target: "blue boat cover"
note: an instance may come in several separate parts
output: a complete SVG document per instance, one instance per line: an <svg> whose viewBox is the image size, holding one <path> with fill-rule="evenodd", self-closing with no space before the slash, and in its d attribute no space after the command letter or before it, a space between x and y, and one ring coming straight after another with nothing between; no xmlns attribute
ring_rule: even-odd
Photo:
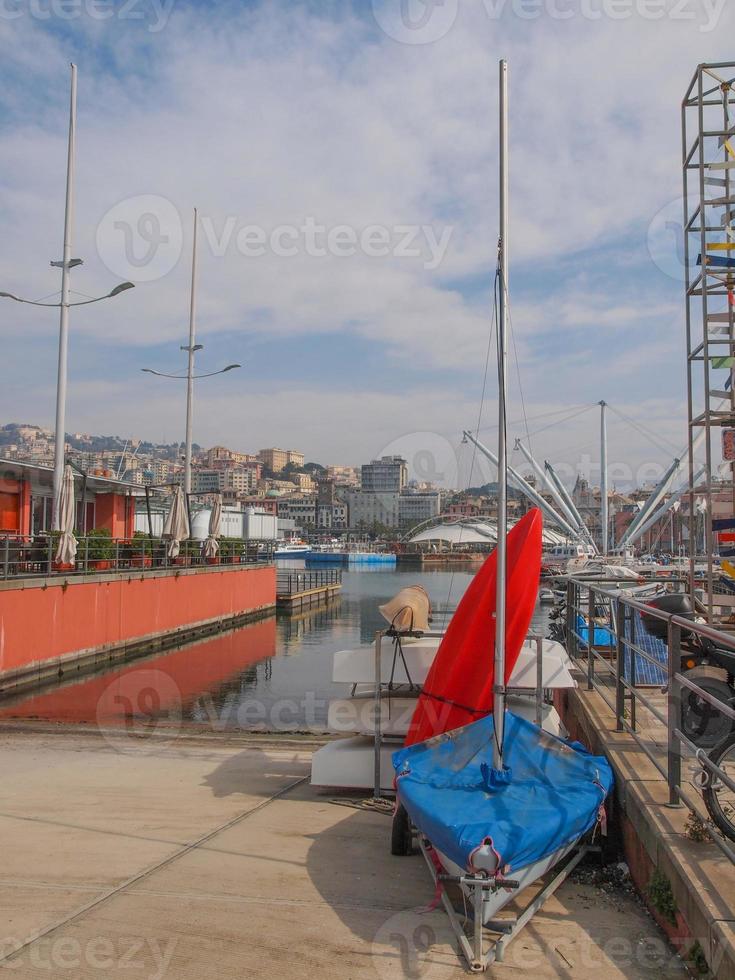
<svg viewBox="0 0 735 980"><path fill-rule="evenodd" d="M492 785L494 721L492 714L464 727L397 751L392 757L397 776L397 794L415 826L432 842L433 846L461 868L471 871L473 850L490 843L499 856L501 871L519 870L574 841L595 825L601 805L613 785L613 773L605 758L592 756L578 743L570 743L545 732L537 726L507 711L504 742L504 764L512 771L510 780L499 788Z"/></svg>

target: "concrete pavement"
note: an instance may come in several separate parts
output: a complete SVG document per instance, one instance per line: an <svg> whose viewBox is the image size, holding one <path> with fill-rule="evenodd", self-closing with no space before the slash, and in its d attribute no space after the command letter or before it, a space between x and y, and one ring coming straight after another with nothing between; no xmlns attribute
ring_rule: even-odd
<svg viewBox="0 0 735 980"><path fill-rule="evenodd" d="M421 857L395 858L389 854L389 816L337 804L308 785L311 747L295 740L181 737L167 741L67 732L52 735L30 730L0 734L0 831L4 845L0 879L0 939L8 975L20 978L125 978L129 980L198 980L280 976L348 980L454 980L465 975L444 912L427 910L434 892ZM649 916L631 895L574 880L566 883L508 950L506 962L491 969L489 976L647 978L685 975Z"/></svg>

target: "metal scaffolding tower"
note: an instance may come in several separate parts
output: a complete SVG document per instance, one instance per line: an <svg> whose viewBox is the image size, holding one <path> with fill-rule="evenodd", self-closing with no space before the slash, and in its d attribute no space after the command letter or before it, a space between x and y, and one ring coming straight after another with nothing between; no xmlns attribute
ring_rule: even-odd
<svg viewBox="0 0 735 980"><path fill-rule="evenodd" d="M706 594L710 620L717 602L713 600L713 558L714 552L712 475L714 457L717 463L723 450L712 441L735 427L735 218L735 63L699 64L682 103L682 143L684 222L684 262L686 290L687 391L689 432L689 538L691 587L694 591L698 508L705 523L704 542L707 566ZM704 488L695 494L694 442L704 429L705 461ZM735 468L734 464L732 505L728 516L735 517Z"/></svg>

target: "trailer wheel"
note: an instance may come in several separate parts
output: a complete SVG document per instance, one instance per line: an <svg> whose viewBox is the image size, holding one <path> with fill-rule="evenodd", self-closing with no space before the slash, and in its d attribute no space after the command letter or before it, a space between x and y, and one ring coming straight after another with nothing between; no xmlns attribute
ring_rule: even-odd
<svg viewBox="0 0 735 980"><path fill-rule="evenodd" d="M391 841L391 854L395 856L410 856L413 852L413 843L410 819L406 810L401 804L398 804L392 820Z"/></svg>

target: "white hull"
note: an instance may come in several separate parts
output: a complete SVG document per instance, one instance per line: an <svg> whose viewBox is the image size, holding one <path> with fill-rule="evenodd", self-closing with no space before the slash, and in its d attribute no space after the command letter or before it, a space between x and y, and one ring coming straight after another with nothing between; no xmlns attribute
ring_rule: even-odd
<svg viewBox="0 0 735 980"><path fill-rule="evenodd" d="M334 653L332 681L353 686L353 695L329 702L328 729L335 734L358 736L329 743L313 754L311 784L321 787L367 789L374 787L374 743L376 712L374 693L375 667L375 645ZM381 703L381 733L384 738L394 740L381 747L381 790L392 790L394 775L391 758L393 752L401 746L410 725L419 691L408 687L409 683L420 686L425 680L441 642L442 636L420 637L402 640L403 661L395 652L392 640L385 636L381 645L381 679L384 684L391 680L402 687L389 695L385 690ZM537 649L535 641L526 641L509 682L508 708L532 723L537 719L535 692L537 681ZM544 639L542 645L542 680L544 689L572 688L577 685L570 673L571 662L563 646L557 642ZM542 727L550 733L563 738L567 734L555 709L545 703L542 707Z"/></svg>
<svg viewBox="0 0 735 980"><path fill-rule="evenodd" d="M315 752L312 758L311 784L319 787L371 789L374 784L375 745L374 738L374 715L371 729L370 710L374 704L373 700L355 698L330 703L330 715L334 704L342 705L346 718L352 718L355 724L363 725L362 734L329 742ZM387 740L381 746L381 790L393 791L395 773L392 763L392 754L401 747L416 703L415 699L394 699L393 726L402 730L385 734ZM535 722L536 705L534 697L510 695L508 699L508 708L528 721ZM543 730L564 739L567 734L559 716L553 706L544 704L542 715ZM398 702L402 702L399 713ZM388 704L384 701L383 710Z"/></svg>
<svg viewBox="0 0 735 980"><path fill-rule="evenodd" d="M371 691L364 695L330 701L328 715L328 725L330 732L341 734L357 734L371 736L375 735L376 703ZM395 696L391 697L385 696L381 702L381 731L384 737L405 738L416 706L416 697ZM532 722L536 722L536 705L534 696L509 694L507 700L507 707L516 714ZM542 726L545 731L563 738L567 736L558 714L550 704L542 704Z"/></svg>
<svg viewBox="0 0 735 980"><path fill-rule="evenodd" d="M323 746L312 756L311 785L324 788L372 789L374 784L375 748L374 739L364 736L356 736L351 738L338 739ZM386 740L381 746L381 792L393 792L395 772L392 763L392 754L402 746L402 739Z"/></svg>
<svg viewBox="0 0 735 980"><path fill-rule="evenodd" d="M496 892L485 891L482 903L482 913L481 917L483 925L496 918L505 906L514 900L521 891L540 878L560 861L578 844L576 840L554 851L552 854L521 869L513 869L506 877L519 883L519 887L511 890L501 889ZM466 873L465 869L460 868L439 851L436 851L447 873L458 876ZM474 899L472 886L460 885L463 892L469 900ZM473 909L473 904L468 900L468 911Z"/></svg>
<svg viewBox="0 0 735 980"><path fill-rule="evenodd" d="M411 681L415 684L423 684L441 642L441 637L425 637L418 639L403 639L401 647L408 671L408 675L399 654L394 656L394 646L390 638L385 637L381 645L381 668L380 673L383 683L389 682L392 677L395 684L405 684ZM375 656L374 645L340 651L334 654L332 679L335 683L358 684L373 684L375 677ZM542 676L544 688L576 687L570 672L571 661L564 647L559 642L544 639L542 645ZM525 641L509 682L509 687L535 689L537 655L535 641Z"/></svg>

